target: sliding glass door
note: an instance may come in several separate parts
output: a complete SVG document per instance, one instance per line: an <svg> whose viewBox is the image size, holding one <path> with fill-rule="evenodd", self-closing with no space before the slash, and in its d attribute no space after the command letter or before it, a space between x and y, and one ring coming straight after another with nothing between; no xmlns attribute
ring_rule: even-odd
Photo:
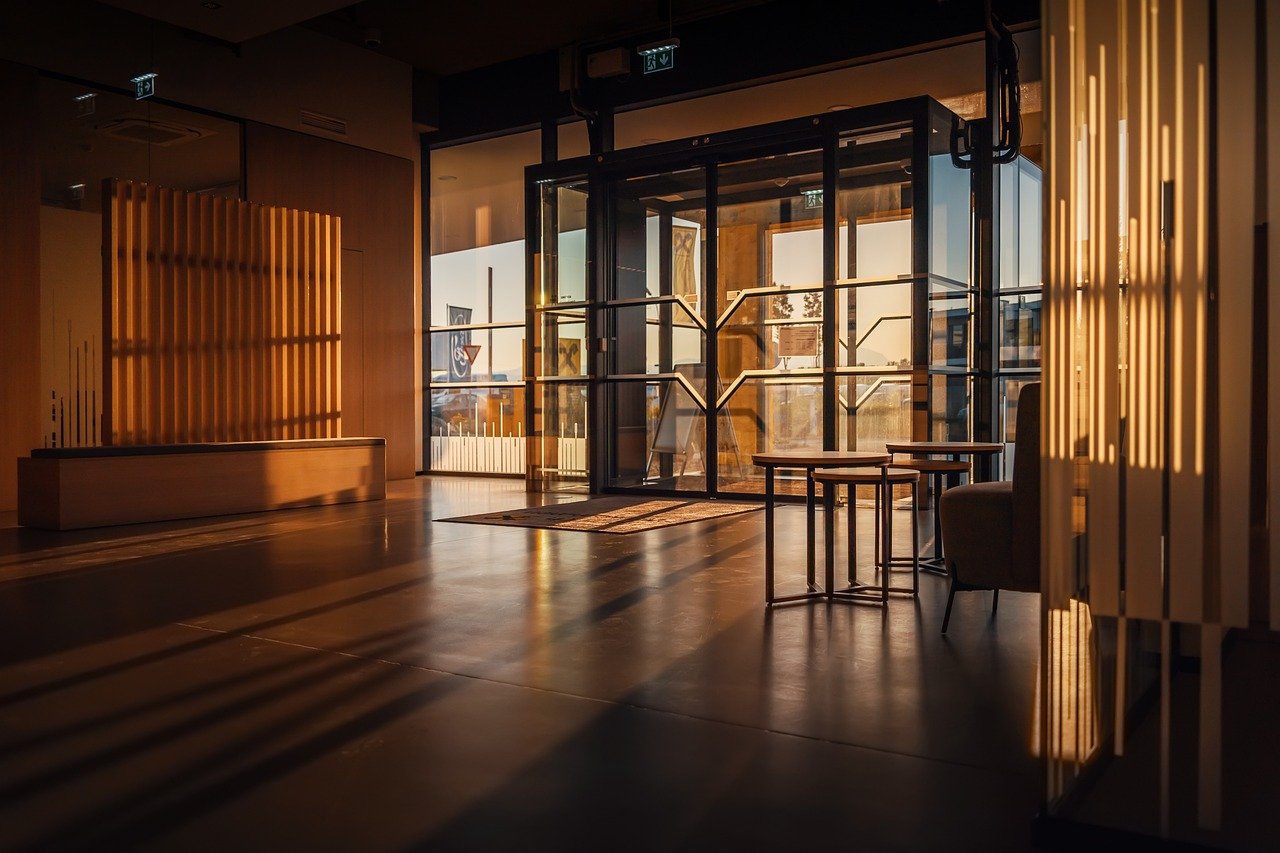
<svg viewBox="0 0 1280 853"><path fill-rule="evenodd" d="M764 482L751 456L768 450L878 449L893 441L970 438L974 361L968 173L949 156L948 141L955 117L926 98L698 139L529 168L531 265L527 330L529 477L532 487L709 495L758 495Z"/></svg>

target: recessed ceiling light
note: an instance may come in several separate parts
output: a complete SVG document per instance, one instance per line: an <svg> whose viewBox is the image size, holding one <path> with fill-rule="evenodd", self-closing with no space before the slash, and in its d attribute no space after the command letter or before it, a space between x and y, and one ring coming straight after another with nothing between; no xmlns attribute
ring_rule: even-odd
<svg viewBox="0 0 1280 853"><path fill-rule="evenodd" d="M644 145L654 144L662 141L658 138L649 137L640 139L640 143Z"/></svg>
<svg viewBox="0 0 1280 853"><path fill-rule="evenodd" d="M834 104L827 107L827 111L831 111L831 112L844 110L853 108L848 104Z"/></svg>
<svg viewBox="0 0 1280 853"><path fill-rule="evenodd" d="M202 2L201 5L203 8L211 10L217 10L222 8L222 4L214 1L215 0L206 0L206 2Z"/></svg>
<svg viewBox="0 0 1280 853"><path fill-rule="evenodd" d="M447 174L443 174L436 177L438 181L453 181L457 180L457 176Z"/></svg>

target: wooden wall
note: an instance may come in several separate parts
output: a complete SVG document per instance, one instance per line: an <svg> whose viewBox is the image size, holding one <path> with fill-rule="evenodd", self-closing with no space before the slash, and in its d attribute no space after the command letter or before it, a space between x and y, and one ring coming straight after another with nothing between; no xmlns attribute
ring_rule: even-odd
<svg viewBox="0 0 1280 853"><path fill-rule="evenodd" d="M0 511L17 509L16 459L40 445L41 413L39 355L40 351L39 230L40 171L37 134L31 131L37 125L36 72L0 61L0 189Z"/></svg>
<svg viewBox="0 0 1280 853"><path fill-rule="evenodd" d="M118 180L107 179L103 191L104 298L103 333L108 359L104 373L103 436L105 444L154 444L341 437L340 223L337 217Z"/></svg>
<svg viewBox="0 0 1280 853"><path fill-rule="evenodd" d="M342 247L344 260L358 253L361 262L360 297L343 293L343 433L384 437L387 441L387 477L408 478L415 474L413 165L411 161L248 121L245 127L246 198L253 202L329 212L342 218Z"/></svg>

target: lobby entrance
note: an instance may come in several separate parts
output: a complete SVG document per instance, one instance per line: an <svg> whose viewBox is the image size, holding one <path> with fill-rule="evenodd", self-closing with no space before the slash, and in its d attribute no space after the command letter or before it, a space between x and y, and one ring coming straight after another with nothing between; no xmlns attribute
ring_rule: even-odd
<svg viewBox="0 0 1280 853"><path fill-rule="evenodd" d="M970 173L951 153L950 139L959 119L935 101L924 97L527 168L525 384L528 483L532 489L706 496L756 495L764 491L763 471L751 463L752 453L789 450L883 450L887 441L981 439L1000 432L999 415L973 409L975 382L1003 387L993 369L981 374L975 352L975 315L995 325L991 311L981 312L971 273Z"/></svg>

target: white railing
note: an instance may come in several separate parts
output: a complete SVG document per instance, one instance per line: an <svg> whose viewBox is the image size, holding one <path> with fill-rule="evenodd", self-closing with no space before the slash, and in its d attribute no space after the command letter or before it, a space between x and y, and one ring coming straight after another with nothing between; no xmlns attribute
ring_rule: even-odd
<svg viewBox="0 0 1280 853"><path fill-rule="evenodd" d="M522 425L518 424L516 434L500 434L498 424L481 424L476 431L464 431L451 425L445 425L444 434L430 436L430 470L441 472L524 475L525 471L526 443ZM547 441L555 441L555 466L544 466L544 472L573 476L587 476L587 451L585 435L580 434L580 427L575 425L571 434L566 433L556 437L548 437Z"/></svg>

